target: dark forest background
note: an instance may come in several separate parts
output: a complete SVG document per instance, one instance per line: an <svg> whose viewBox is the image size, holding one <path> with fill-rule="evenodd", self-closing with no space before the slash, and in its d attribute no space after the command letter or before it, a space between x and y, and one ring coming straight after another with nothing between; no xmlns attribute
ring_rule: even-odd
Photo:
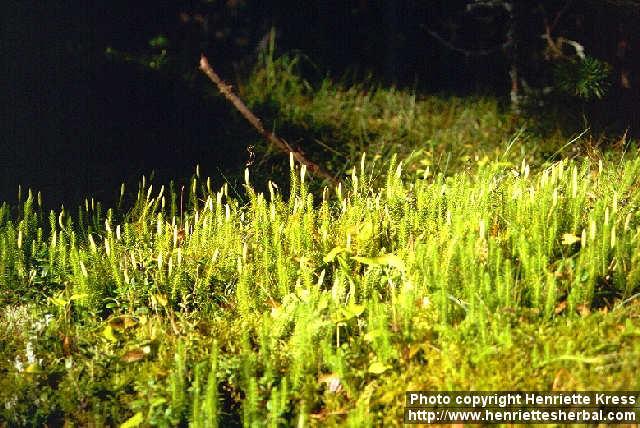
<svg viewBox="0 0 640 428"><path fill-rule="evenodd" d="M48 206L76 204L88 194L109 202L117 195L120 181L135 182L139 176L153 171L160 180L189 177L198 162L206 174L221 179L228 168L241 168L247 152L235 142L257 137L230 110L223 100L204 99L202 88L207 83L197 70L198 56L204 51L223 77L232 83L247 75L274 28L278 52L299 52L309 58L310 75L356 81L369 78L382 84L411 88L420 93L485 94L503 97L507 109L513 86L512 69L532 87L544 87L553 73L549 40L576 40L588 55L610 66L605 97L573 98L556 108L561 114L566 106L577 106L577 122L558 115L557 125L576 129L586 117L591 128L599 132L638 134L640 126L640 2L629 0L544 1L540 2L498 1L286 1L243 0L174 2L154 1L65 1L53 2L4 0L1 7L0 48L2 110L0 118L0 200L15 202L18 183L41 191Z"/></svg>

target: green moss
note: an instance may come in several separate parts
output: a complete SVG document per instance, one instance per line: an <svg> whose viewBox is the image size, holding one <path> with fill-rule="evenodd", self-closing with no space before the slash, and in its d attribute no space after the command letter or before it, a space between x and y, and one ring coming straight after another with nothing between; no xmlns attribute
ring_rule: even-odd
<svg viewBox="0 0 640 428"><path fill-rule="evenodd" d="M176 191L142 184L129 211L104 210L89 200L74 218L66 212L43 214L31 193L18 209L0 207L0 420L10 426L74 425L229 426L302 425L321 426L399 426L405 390L540 390L563 389L638 390L640 258L640 159L612 154L591 157L595 160L563 159L559 139L547 142L559 162L546 161L542 148L522 131L516 133L493 100L420 99L405 92L379 88L344 88L326 80L316 90L287 70L287 61L272 61L269 72L257 73L242 90L256 109L274 101L279 117L321 140L336 173L346 172L339 188L324 189L296 166L288 170L290 191L286 194L268 182L245 186L244 199L231 196L227 184L217 191L196 174L178 211ZM289 72L288 79L276 78L279 68ZM345 159L363 159L355 166Z"/></svg>

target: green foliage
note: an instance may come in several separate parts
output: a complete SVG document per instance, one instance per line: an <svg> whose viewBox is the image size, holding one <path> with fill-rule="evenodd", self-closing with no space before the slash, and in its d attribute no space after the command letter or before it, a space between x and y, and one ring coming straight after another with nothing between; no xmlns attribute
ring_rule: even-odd
<svg viewBox="0 0 640 428"><path fill-rule="evenodd" d="M0 205L0 419L9 425L182 426L397 426L405 389L638 389L638 295L640 283L639 158L592 154L590 160L561 158L586 144L581 138L540 140L521 129L491 99L421 98L404 91L367 86L345 87L326 78L316 88L295 73L301 59L268 56L241 91L254 108L280 118L275 126L317 141L317 152L343 180L336 188L323 187L294 162L278 176L288 176L288 184L262 181L247 170L242 191L226 184L217 190L197 172L183 191L141 182L133 204L125 207L123 187L117 209L106 210L90 199L72 216L66 211L43 213L39 196L28 191L16 208Z"/></svg>
<svg viewBox="0 0 640 428"><path fill-rule="evenodd" d="M359 158L363 152L369 153L376 167L369 171L377 185L384 180L380 171L386 170L394 156L403 160L405 173L420 176L427 168L432 173L456 171L472 165L474 160L489 160L501 154L505 160L515 161L524 154L525 146L527 155L537 160L545 152L554 152L566 142L555 137L544 139L518 129L524 124L509 113L505 113L498 100L490 98L464 98L434 96L420 96L411 91L381 87L372 83L363 83L347 86L328 77L313 81L306 80L301 73L309 61L301 56L274 56L266 54L248 79L238 87L240 95L250 108L265 120L279 134L336 175L349 174L353 160ZM260 141L255 144L259 158L265 154L258 165L265 164L273 155L272 149ZM285 181L288 172L279 170L280 161L269 170L269 178L273 180L273 173ZM505 147L515 134L519 150L505 151Z"/></svg>
<svg viewBox="0 0 640 428"><path fill-rule="evenodd" d="M609 85L610 66L602 61L592 57L587 56L582 59L565 60L556 64L554 72L556 86L562 91L570 95L579 97L587 100L594 98L600 99L604 96Z"/></svg>
<svg viewBox="0 0 640 428"><path fill-rule="evenodd" d="M478 162L473 169L453 174L405 174L403 164L392 163L383 184L375 186L365 156L345 186L326 190L318 200L309 191L305 169L292 165L290 195L285 198L271 182L268 195L256 191L246 179L247 203L229 197L227 185L215 192L205 180L194 177L182 216L175 216L168 201L174 197L143 183L133 209L119 220L110 210L104 219L80 230L63 212L50 214L48 232L44 215L34 215L28 203L17 215L3 211L0 231L3 296L9 296L0 313L1 370L0 417L11 425L67 423L109 425L277 426L298 424L339 425L399 425L393 410L401 407L405 389L545 389L555 387L618 389L636 389L639 350L636 340L640 267L639 159L623 159L618 162L559 161L535 170L529 163ZM26 306L20 295L27 286L43 297ZM83 215L86 220L98 216L87 202ZM572 369L571 378L557 378L567 367ZM514 363L508 374L495 365Z"/></svg>

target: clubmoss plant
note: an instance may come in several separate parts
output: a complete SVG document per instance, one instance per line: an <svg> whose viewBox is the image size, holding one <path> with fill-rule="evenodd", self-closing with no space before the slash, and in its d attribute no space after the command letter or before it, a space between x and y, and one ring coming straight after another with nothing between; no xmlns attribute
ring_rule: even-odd
<svg viewBox="0 0 640 428"><path fill-rule="evenodd" d="M392 410L400 408L404 389L426 389L598 387L613 389L639 387L633 371L638 369L637 323L640 240L640 162L636 157L615 163L562 160L537 169L528 163L478 162L474 169L451 174L407 174L404 163L391 159L383 181L375 180L365 156L341 186L313 194L304 167L290 164L290 192L286 197L275 182L266 184L267 192L258 192L246 173L244 202L230 196L226 186L212 190L210 182L195 175L184 195L144 184L132 209L124 214L109 209L103 217L96 205L86 202L82 219L73 219L64 211L50 213L48 220L34 209L32 193L15 215L4 204L0 211L0 288L4 301L0 315L1 369L8 380L0 380L0 416L10 424L79 422L100 424L221 426L342 425L400 424ZM35 310L24 312L33 320L45 313L57 315L54 322L36 333L31 323L15 324L15 308L25 304L25 289ZM29 345L34 358L29 370L15 366ZM32 417L26 401L37 398L43 411ZM507 373L498 369L496 360L514 363ZM591 369L611 376L593 376ZM184 201L178 210L171 201Z"/></svg>

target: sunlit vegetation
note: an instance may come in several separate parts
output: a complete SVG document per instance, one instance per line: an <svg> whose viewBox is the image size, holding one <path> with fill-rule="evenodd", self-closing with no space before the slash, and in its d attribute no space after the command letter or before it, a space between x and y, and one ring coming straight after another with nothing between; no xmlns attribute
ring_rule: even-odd
<svg viewBox="0 0 640 428"><path fill-rule="evenodd" d="M141 423L176 424L188 421L197 426L305 423L400 424L396 414L406 389L529 388L637 388L638 344L637 296L640 273L638 182L640 163L636 160L599 164L559 162L533 174L525 162L515 168L492 163L469 173L404 180L401 165L388 170L383 188L371 188L365 159L345 186L327 190L317 199L307 191L304 169L291 168L291 195L285 200L272 182L266 195L252 191L248 170L244 203L194 177L186 208L180 213L179 194L142 186L135 206L121 219L88 201L73 220L65 211L43 215L32 193L15 214L4 204L0 218L0 271L2 275L2 418L13 424L69 420L85 424Z"/></svg>
<svg viewBox="0 0 640 428"><path fill-rule="evenodd" d="M255 82L269 82L269 71L254 76L241 91L254 108L268 112L269 102L286 126L316 135L317 152L333 159L329 168L343 180L338 187L324 187L293 161L288 166L288 182L273 182L246 169L242 189L227 184L218 189L197 172L185 189L141 182L134 204L107 209L90 198L78 210L43 211L39 193L26 191L17 203L0 207L0 425L155 426L400 426L406 390L639 390L640 361L640 161L630 148L626 155L567 155L566 150L585 141L550 139L547 154L489 100L419 99L400 90L345 88L325 82L320 89L308 87L299 80L271 82L260 96Z"/></svg>

